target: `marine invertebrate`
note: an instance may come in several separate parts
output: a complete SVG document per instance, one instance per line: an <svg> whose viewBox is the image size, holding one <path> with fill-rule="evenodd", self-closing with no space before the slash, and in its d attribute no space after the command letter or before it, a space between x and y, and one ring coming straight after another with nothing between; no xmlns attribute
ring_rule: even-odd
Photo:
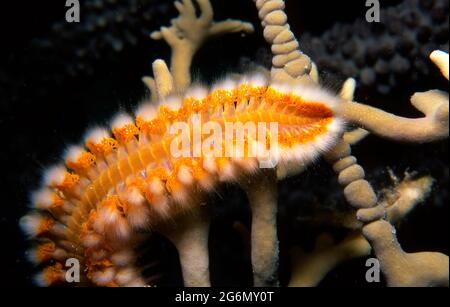
<svg viewBox="0 0 450 307"><path fill-rule="evenodd" d="M112 122L113 139L105 129L93 129L85 139L86 148L74 147L67 152L65 163L70 172L63 165L50 169L45 176L44 189L34 195L34 208L50 213L31 213L20 221L30 235L46 239L31 255L38 263L53 259L55 264L38 276L38 281L44 285L64 281L64 270L61 261L70 256L80 259L87 273L83 282L106 286L143 285L152 281L143 279L135 262L134 248L145 236L144 230L150 228L165 234L178 249L185 285L209 285L207 244L209 224L200 205L205 193L224 181L236 181L246 190L252 210L251 250L255 285L277 285L278 242L276 228L276 178L302 171L309 162L323 152L336 171L349 204L358 209L357 216L363 225L363 234L373 247L387 276L395 275L388 262L396 257L385 257L386 246L392 248L381 236L389 225L381 219L386 208L380 205L371 186L364 178L364 170L350 154L350 147L369 132L396 140L423 142L448 137L448 101L443 93L429 92L413 98L413 104L427 115L422 119L406 119L366 106L351 102L355 83L350 79L345 85L339 99L316 84L318 80L317 68L299 48L299 44L288 26L282 0L256 1L266 38L274 53L270 82L264 76L244 77L236 83L229 80L212 88L210 92L200 89L190 89L190 66L193 54L209 36L238 31L252 31L251 25L238 21L213 22L212 9L208 0L197 0L202 13L198 18L191 0L176 3L180 15L171 26L153 34L153 38L167 40L173 51L170 70L162 59L153 63L154 77L143 78L153 94L153 100L161 102L159 106L147 104L137 110L135 120L126 114L119 114ZM254 139L248 130L244 135L244 150L229 157L201 155L196 157L190 149L187 157L176 156L168 148L177 137L168 133L172 124L178 122L194 127L197 114L223 127L228 123L276 122L280 127L277 147ZM253 146L280 150L273 155L281 162L277 170L260 171L257 164L265 157L249 155ZM343 133L342 119L363 128ZM445 277L426 276L421 282L445 283ZM427 253L425 257L439 258L445 268L445 256ZM211 145L219 148L228 140L220 138ZM196 142L188 138L192 149ZM178 92L182 93L182 98L173 97ZM397 256L401 253L398 248L393 250ZM393 285L401 283L393 278ZM439 266L438 274L445 271ZM367 247L368 243L357 237Z"/></svg>

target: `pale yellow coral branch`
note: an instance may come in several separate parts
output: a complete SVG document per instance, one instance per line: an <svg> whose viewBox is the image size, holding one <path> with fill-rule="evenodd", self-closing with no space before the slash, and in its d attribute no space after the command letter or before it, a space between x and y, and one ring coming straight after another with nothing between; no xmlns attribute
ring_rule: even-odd
<svg viewBox="0 0 450 307"><path fill-rule="evenodd" d="M248 182L243 181L241 185L246 191L252 212L251 243L251 256L254 280L254 286L278 286L278 280L277 274L279 254L277 228L277 189L276 174L274 170L269 169L264 172L259 174L257 178L253 178Z"/></svg>
<svg viewBox="0 0 450 307"><path fill-rule="evenodd" d="M204 208L200 208L177 218L176 225L167 225L167 227L161 227L160 231L174 244L178 251L184 282L184 286L189 287L210 287L209 259L208 244L210 220L208 214L203 212Z"/></svg>
<svg viewBox="0 0 450 307"><path fill-rule="evenodd" d="M389 286L406 287L445 286L449 286L449 258L445 254L434 252L430 252L408 253L404 252L397 240L395 228L388 222L383 220L378 220L363 227L363 234L369 241L374 251L377 258L380 262L381 268L386 277Z"/></svg>
<svg viewBox="0 0 450 307"><path fill-rule="evenodd" d="M449 54L445 52L439 50L435 50L430 54L430 58L438 67L441 71L444 77L448 80L449 80Z"/></svg>
<svg viewBox="0 0 450 307"><path fill-rule="evenodd" d="M238 32L249 33L253 32L253 26L249 23L244 22L237 20L229 20L215 23L213 20L213 10L209 0L196 0L200 10L200 14L198 17L192 0L184 0L175 2L175 6L180 14L177 18L173 19L171 27L161 27L161 29L152 33L151 38L157 40L164 39L172 49L171 70L174 80L174 85L177 92L182 92L187 89L191 82L190 68L194 55L205 41L212 36L217 36L229 33Z"/></svg>
<svg viewBox="0 0 450 307"><path fill-rule="evenodd" d="M169 70L166 63L162 59L154 61L152 66L155 79L156 89L159 99L162 99L172 93L174 88L173 79L172 75Z"/></svg>
<svg viewBox="0 0 450 307"><path fill-rule="evenodd" d="M297 249L293 251L292 257L293 261L292 265L293 269L288 287L312 287L317 286L326 275L328 273L339 264L350 259L366 256L370 254L371 247L358 230L349 234L345 239L338 243L334 243L332 238L324 235L320 236L317 240L316 247L312 253L306 253ZM328 243L323 241L329 241Z"/></svg>
<svg viewBox="0 0 450 307"><path fill-rule="evenodd" d="M425 117L419 118L408 118L400 117L373 107L350 101L343 96L344 100L338 107L337 113L349 122L356 124L365 129L377 135L387 138L399 141L420 143L433 141L447 138L449 134L449 99L448 94L437 90L432 90L421 93L415 93L411 98L411 103L415 108L424 113ZM435 51L429 56L441 70L448 80L448 54L440 51Z"/></svg>

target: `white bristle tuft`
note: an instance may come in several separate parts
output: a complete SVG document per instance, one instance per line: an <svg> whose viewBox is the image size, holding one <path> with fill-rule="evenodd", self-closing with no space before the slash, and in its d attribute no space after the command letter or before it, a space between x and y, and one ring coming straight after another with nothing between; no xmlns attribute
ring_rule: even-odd
<svg viewBox="0 0 450 307"><path fill-rule="evenodd" d="M64 155L64 160L67 161L76 162L79 158L85 151L84 148L83 148L79 146L70 146L66 151Z"/></svg>
<svg viewBox="0 0 450 307"><path fill-rule="evenodd" d="M22 230L26 235L30 237L34 237L38 235L39 233L39 229L45 219L44 217L38 214L34 213L31 213L33 214L23 216L19 221L19 224Z"/></svg>
<svg viewBox="0 0 450 307"><path fill-rule="evenodd" d="M258 171L259 167L258 162L256 158L250 158L246 157L248 158L240 158L234 159L235 162L248 173L252 174Z"/></svg>
<svg viewBox="0 0 450 307"><path fill-rule="evenodd" d="M165 189L164 185L161 180L155 177L155 178L152 179L149 185L149 189L151 193L158 195L162 195L165 191Z"/></svg>
<svg viewBox="0 0 450 307"><path fill-rule="evenodd" d="M94 273L92 278L93 282L99 285L105 285L113 281L114 278L116 273L114 269L112 268L108 268L103 271L99 271Z"/></svg>
<svg viewBox="0 0 450 307"><path fill-rule="evenodd" d="M45 171L44 176L44 182L46 186L54 186L62 183L65 177L67 170L63 165L59 165L51 167L49 169Z"/></svg>
<svg viewBox="0 0 450 307"><path fill-rule="evenodd" d="M293 93L293 89L290 85L283 83L274 83L269 86L273 88L273 89L279 92L284 94L288 94L288 95Z"/></svg>
<svg viewBox="0 0 450 307"><path fill-rule="evenodd" d="M166 98L161 102L160 106L166 107L167 108L171 111L176 111L180 108L182 103L182 99L179 97L175 96L171 96Z"/></svg>
<svg viewBox="0 0 450 307"><path fill-rule="evenodd" d="M110 135L107 129L98 127L90 130L88 132L85 137L85 141L87 142L91 142L95 144L97 144L101 143L103 139L110 137Z"/></svg>
<svg viewBox="0 0 450 307"><path fill-rule="evenodd" d="M139 107L135 113L137 117L139 117L146 121L150 121L154 119L155 118L157 114L157 110L155 106L154 105L149 103L145 103L140 106Z"/></svg>
<svg viewBox="0 0 450 307"><path fill-rule="evenodd" d="M130 204L134 206L140 206L144 204L146 200L138 188L134 187L133 188L129 188L124 195L125 195L125 200Z"/></svg>
<svg viewBox="0 0 450 307"><path fill-rule="evenodd" d="M221 181L232 181L236 179L236 170L232 163L228 162L226 162L222 167L219 177Z"/></svg>
<svg viewBox="0 0 450 307"><path fill-rule="evenodd" d="M161 196L157 198L156 199L151 205L151 206L155 213L157 213L157 214L165 219L170 217L170 215L169 208L170 210L169 203L169 199L165 196Z"/></svg>
<svg viewBox="0 0 450 307"><path fill-rule="evenodd" d="M52 206L54 201L53 198L53 192L48 189L44 189L33 192L31 196L31 201L34 209L47 210Z"/></svg>
<svg viewBox="0 0 450 307"><path fill-rule="evenodd" d="M218 90L223 90L230 91L235 89L237 85L237 84L234 80L230 79L226 79L215 83L212 87L212 89L213 91Z"/></svg>
<svg viewBox="0 0 450 307"><path fill-rule="evenodd" d="M120 212L114 207L110 207L112 206L108 207L102 207L102 208L98 210L99 218L104 221L105 224L113 224L117 222L120 217Z"/></svg>
<svg viewBox="0 0 450 307"><path fill-rule="evenodd" d="M133 121L132 117L125 113L120 113L116 115L111 122L111 125L112 129L119 129L131 124L134 124L134 119Z"/></svg>
<svg viewBox="0 0 450 307"><path fill-rule="evenodd" d="M178 172L177 176L180 182L184 184L189 185L193 182L193 177L189 168L185 166L181 166Z"/></svg>
<svg viewBox="0 0 450 307"><path fill-rule="evenodd" d="M300 97L306 101L319 102L324 104L333 109L335 109L340 102L340 98L332 94L324 88L318 86L310 85L296 85L292 91L293 94Z"/></svg>
<svg viewBox="0 0 450 307"><path fill-rule="evenodd" d="M45 276L44 272L41 272L33 276L33 282L36 286L41 287L47 287L51 285Z"/></svg>
<svg viewBox="0 0 450 307"><path fill-rule="evenodd" d="M35 265L41 264L39 258L37 254L37 248L33 248L29 250L25 253L25 255L28 261Z"/></svg>
<svg viewBox="0 0 450 307"><path fill-rule="evenodd" d="M252 85L256 87L264 87L268 85L268 79L265 75L261 74L254 74L250 76L249 80Z"/></svg>
<svg viewBox="0 0 450 307"><path fill-rule="evenodd" d="M126 216L129 223L132 227L139 228L145 228L149 223L149 207L144 204L136 206L130 206L127 212L127 216Z"/></svg>
<svg viewBox="0 0 450 307"><path fill-rule="evenodd" d="M114 254L111 256L111 260L115 265L120 266L125 266L131 264L134 259L133 253L131 251L127 250L123 250Z"/></svg>
<svg viewBox="0 0 450 307"><path fill-rule="evenodd" d="M346 125L344 121L345 120L343 120L339 118L334 118L332 122L328 125L328 128L329 132L335 135L337 135L341 134L344 130Z"/></svg>
<svg viewBox="0 0 450 307"><path fill-rule="evenodd" d="M193 98L197 100L202 100L206 98L208 94L208 90L206 88L199 86L195 86L187 90L185 97L188 98Z"/></svg>
<svg viewBox="0 0 450 307"><path fill-rule="evenodd" d="M184 187L182 188L172 192L171 194L174 201L180 205L182 206L189 205L189 194L187 190Z"/></svg>
<svg viewBox="0 0 450 307"><path fill-rule="evenodd" d="M130 283L135 279L137 278L137 275L134 269L130 268L125 268L120 270L119 270L115 277L116 282L120 285L123 286L124 286Z"/></svg>
<svg viewBox="0 0 450 307"><path fill-rule="evenodd" d="M203 168L210 173L211 173L213 174L217 172L217 164L214 157L213 157L208 156L203 159Z"/></svg>
<svg viewBox="0 0 450 307"><path fill-rule="evenodd" d="M251 74L247 76L245 76L239 81L239 85L246 84L255 87L264 87L268 85L268 79L263 74L259 73L254 73L256 74Z"/></svg>
<svg viewBox="0 0 450 307"><path fill-rule="evenodd" d="M130 236L131 232L130 225L126 219L122 217L120 217L114 225L111 225L114 232L113 235L117 237L118 239L123 240L127 240Z"/></svg>

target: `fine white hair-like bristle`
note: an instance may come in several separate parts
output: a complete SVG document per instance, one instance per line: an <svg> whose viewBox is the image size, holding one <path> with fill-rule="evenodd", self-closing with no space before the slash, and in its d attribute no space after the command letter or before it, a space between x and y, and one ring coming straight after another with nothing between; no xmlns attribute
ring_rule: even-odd
<svg viewBox="0 0 450 307"><path fill-rule="evenodd" d="M158 178L154 177L151 181L149 185L149 188L150 192L156 195L162 195L165 191L165 187L162 181Z"/></svg>
<svg viewBox="0 0 450 307"><path fill-rule="evenodd" d="M129 115L125 113L119 113L112 119L111 124L112 129L119 129L131 124L134 124L134 122L133 118Z"/></svg>
<svg viewBox="0 0 450 307"><path fill-rule="evenodd" d="M266 87L268 84L268 78L261 73L255 73L244 77L240 83L241 84L248 84L255 87Z"/></svg>
<svg viewBox="0 0 450 307"><path fill-rule="evenodd" d="M168 96L170 97L166 97L162 102L161 100L160 106L166 107L167 108L172 111L176 111L180 108L182 103L182 99L180 97L176 96Z"/></svg>
<svg viewBox="0 0 450 307"><path fill-rule="evenodd" d="M54 186L59 184L63 181L67 171L66 167L62 165L57 165L51 167L44 172L44 184L47 186Z"/></svg>
<svg viewBox="0 0 450 307"><path fill-rule="evenodd" d="M35 265L41 264L39 258L37 254L37 248L32 248L26 252L26 257L28 261Z"/></svg>
<svg viewBox="0 0 450 307"><path fill-rule="evenodd" d="M169 201L168 197L164 196L160 196L155 199L155 200L151 205L153 211L158 215L164 219L166 219L170 218L170 210Z"/></svg>
<svg viewBox="0 0 450 307"><path fill-rule="evenodd" d="M53 204L53 192L48 189L45 188L40 190L36 191L31 194L31 203L33 208L37 209L46 210L50 208Z"/></svg>
<svg viewBox="0 0 450 307"><path fill-rule="evenodd" d="M88 131L85 137L86 142L91 142L95 144L97 144L101 143L103 139L110 137L110 134L107 129L99 127L97 127Z"/></svg>
<svg viewBox="0 0 450 307"><path fill-rule="evenodd" d="M154 119L155 118L157 114L157 110L155 106L153 104L149 103L145 103L141 105L140 105L136 111L135 112L136 116L141 118L146 121L150 121Z"/></svg>
<svg viewBox="0 0 450 307"><path fill-rule="evenodd" d="M132 251L128 250L122 250L122 251L114 253L111 257L111 260L115 265L124 267L125 266L129 265L134 259L134 257Z"/></svg>
<svg viewBox="0 0 450 307"><path fill-rule="evenodd" d="M109 268L102 271L98 271L94 273L92 278L93 282L99 285L105 285L109 283L110 282L112 282L116 274L114 268Z"/></svg>
<svg viewBox="0 0 450 307"><path fill-rule="evenodd" d="M127 202L134 206L139 206L145 203L146 199L145 198L139 190L138 188L134 187L127 190L124 195Z"/></svg>
<svg viewBox="0 0 450 307"><path fill-rule="evenodd" d="M110 206L108 207L103 207L98 210L98 215L99 219L103 221L104 223L109 225L114 224L117 222L120 217L120 212L114 207Z"/></svg>
<svg viewBox="0 0 450 307"><path fill-rule="evenodd" d="M29 261L35 265L39 265L42 261L44 259L40 259L38 253L39 255L39 247L38 247L30 249L26 253L26 257ZM63 249L57 248L50 254L51 258L56 259L62 259L67 256L67 252Z"/></svg>
<svg viewBox="0 0 450 307"><path fill-rule="evenodd" d="M50 286L50 284L48 280L45 276L45 274L44 272L40 272L33 276L33 282L36 286L41 287L46 287Z"/></svg>
<svg viewBox="0 0 450 307"><path fill-rule="evenodd" d="M335 117L331 123L329 123L328 128L329 133L330 133L335 136L338 135L339 135L344 131L346 124L344 120L340 118Z"/></svg>
<svg viewBox="0 0 450 307"><path fill-rule="evenodd" d="M321 87L314 85L295 85L292 89L292 94L300 97L306 101L319 102L324 104L334 110L340 102L340 98L334 95L327 90Z"/></svg>
<svg viewBox="0 0 450 307"><path fill-rule="evenodd" d="M150 221L149 216L149 209L147 205L143 204L139 205L135 205L129 206L126 217L127 217L127 220L132 227L139 228L144 228L148 226Z"/></svg>
<svg viewBox="0 0 450 307"><path fill-rule="evenodd" d="M219 176L219 179L224 182L233 181L236 179L237 175L236 169L233 164L229 161L226 161L222 166Z"/></svg>
<svg viewBox="0 0 450 307"><path fill-rule="evenodd" d="M185 206L190 204L189 199L189 194L188 190L184 187L181 188L175 191L172 191L171 195L174 201L178 204L182 206Z"/></svg>
<svg viewBox="0 0 450 307"><path fill-rule="evenodd" d="M240 158L234 159L234 160L239 167L241 167L246 172L250 174L253 174L257 172L259 168L257 159L256 158L252 158L249 157L245 158Z"/></svg>
<svg viewBox="0 0 450 307"><path fill-rule="evenodd" d="M42 224L43 220L44 222L44 218L42 215L35 213L31 213L33 214L26 215L22 217L19 221L19 224L22 230L26 235L30 237L34 237L38 235L39 233L39 229Z"/></svg>
<svg viewBox="0 0 450 307"><path fill-rule="evenodd" d="M298 162L306 165L312 162L318 158L320 154L322 154L330 149L338 140L340 134L343 130L344 125L342 120L335 118L327 127L327 132L323 135L319 135L312 141L306 144L302 144L296 145L291 148L281 148L278 150L279 154L279 158L280 162L285 163L289 163L293 161L298 161Z"/></svg>
<svg viewBox="0 0 450 307"><path fill-rule="evenodd" d="M217 172L217 165L214 157L209 156L205 156L203 160L203 168L210 173L213 174Z"/></svg>
<svg viewBox="0 0 450 307"><path fill-rule="evenodd" d="M119 270L116 275L115 278L116 281L119 285L124 286L130 283L135 279L137 278L137 275L135 270L131 268L124 268L120 270Z"/></svg>
<svg viewBox="0 0 450 307"><path fill-rule="evenodd" d="M212 86L212 91L219 90L223 90L230 91L235 89L237 85L237 84L234 80L230 79L226 79L219 81Z"/></svg>
<svg viewBox="0 0 450 307"><path fill-rule="evenodd" d="M181 183L188 185L192 183L193 179L190 169L184 166L181 166L178 172L177 176Z"/></svg>
<svg viewBox="0 0 450 307"><path fill-rule="evenodd" d="M69 161L76 162L79 158L85 151L83 147L74 145L73 145L69 147L68 147L64 155L64 159L65 161Z"/></svg>
<svg viewBox="0 0 450 307"><path fill-rule="evenodd" d="M197 100L202 100L206 98L208 94L208 90L204 87L200 86L194 86L187 90L186 95L185 93L185 98L193 98Z"/></svg>
<svg viewBox="0 0 450 307"><path fill-rule="evenodd" d="M275 82L276 83L273 83L269 86L278 92L285 94L289 94L288 95L292 94L293 90L292 86L288 85L290 84L283 83L279 83Z"/></svg>

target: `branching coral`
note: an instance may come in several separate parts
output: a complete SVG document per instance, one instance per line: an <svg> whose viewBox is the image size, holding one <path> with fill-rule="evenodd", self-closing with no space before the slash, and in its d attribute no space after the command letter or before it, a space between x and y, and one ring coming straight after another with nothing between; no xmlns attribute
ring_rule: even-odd
<svg viewBox="0 0 450 307"><path fill-rule="evenodd" d="M191 0L184 0L181 2L175 2L175 5L180 14L178 18L172 20L172 26L168 28L163 26L160 31L156 31L151 34L152 39L163 39L169 44L172 49L171 70L174 77L174 83L177 90L181 92L189 86L191 81L190 68L193 57L200 47L208 38L220 36L227 33L239 32L248 33L253 32L253 25L236 20L228 20L220 22L213 22L213 12L209 0L197 0L201 13L198 18L194 6Z"/></svg>
<svg viewBox="0 0 450 307"><path fill-rule="evenodd" d="M344 239L337 241L329 234L325 233L318 237L314 249L310 252L306 252L297 247L292 250L292 271L289 286L293 287L310 286L317 286L327 273L338 265L352 259L370 255L372 248L368 241L363 235L361 231L364 219L369 219L380 216L384 217L386 220L393 224L398 224L409 214L414 207L423 202L431 190L433 181L431 177L427 176L414 179L411 174L407 173L401 182L391 171L392 187L383 191L379 204L376 208L364 211L359 211L356 215L354 211L348 212L345 218L340 217L340 222L344 228L348 228L349 232Z"/></svg>

